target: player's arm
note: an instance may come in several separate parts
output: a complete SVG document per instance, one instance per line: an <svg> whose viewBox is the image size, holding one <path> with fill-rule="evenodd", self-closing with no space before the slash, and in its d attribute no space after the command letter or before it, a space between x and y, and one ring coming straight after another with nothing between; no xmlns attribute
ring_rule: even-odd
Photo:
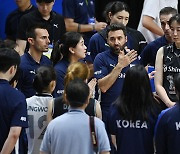
<svg viewBox="0 0 180 154"><path fill-rule="evenodd" d="M79 24L73 21L75 20L71 18L65 18L65 20L66 30L69 31L84 32L94 31L98 31L103 29L105 28L107 24L103 22L97 22L93 25L89 24Z"/></svg>
<svg viewBox="0 0 180 154"><path fill-rule="evenodd" d="M170 100L163 86L163 47L161 47L158 51L157 53L155 67L156 74L155 75L155 85L157 93L161 99L166 105L168 107L170 107L174 105L175 103Z"/></svg>
<svg viewBox="0 0 180 154"><path fill-rule="evenodd" d="M13 150L18 139L20 135L21 129L21 127L11 127L9 133L9 134L4 144L2 149L1 154L10 154Z"/></svg>
<svg viewBox="0 0 180 154"><path fill-rule="evenodd" d="M142 25L147 29L153 33L160 36L163 36L164 34L163 30L154 22L154 18L146 15L143 15L142 20Z"/></svg>

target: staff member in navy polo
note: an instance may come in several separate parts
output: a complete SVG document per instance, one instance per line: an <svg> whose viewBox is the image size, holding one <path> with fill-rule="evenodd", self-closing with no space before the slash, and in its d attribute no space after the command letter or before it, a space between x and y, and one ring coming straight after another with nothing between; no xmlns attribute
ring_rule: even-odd
<svg viewBox="0 0 180 154"><path fill-rule="evenodd" d="M65 32L66 30L64 20L62 16L52 10L55 0L36 0L37 7L38 9L22 17L20 22L17 40L17 44L19 45L19 51L21 56L24 52L26 45L26 35L25 35L28 28L30 28L35 25L40 24L45 24L47 27L48 32L51 46L50 47L52 48L53 43L59 40L61 40L62 36Z"/></svg>
<svg viewBox="0 0 180 154"><path fill-rule="evenodd" d="M9 84L9 81L13 78L20 63L20 58L18 54L15 50L6 48L1 48L0 51L0 153L3 154L8 154L10 153L15 154L15 151L16 150L16 152L22 154L26 153L25 149L25 145L26 144L22 145L23 141L22 142L23 136L24 128L28 127L27 116L27 107L25 98L23 94L14 88ZM16 142L17 144L17 149L15 149Z"/></svg>
<svg viewBox="0 0 180 154"><path fill-rule="evenodd" d="M160 114L156 125L155 134L155 140L156 154L179 154L180 152L180 148L179 144L180 138L180 73L178 73L176 77L174 79L175 89L178 99L175 106L171 108L169 108L161 112L161 114Z"/></svg>
<svg viewBox="0 0 180 154"><path fill-rule="evenodd" d="M6 35L6 39L9 40L11 40L16 41L18 29L20 20L22 16L26 14L31 12L31 11L35 10L35 7L32 5L30 0L15 0L16 4L18 8L11 12L8 16L6 20L5 31Z"/></svg>
<svg viewBox="0 0 180 154"><path fill-rule="evenodd" d="M18 89L22 91L26 97L27 98L31 97L31 96L35 95L35 91L33 88L33 80L36 73L36 69L40 66L45 65L52 65L52 63L49 58L43 55L43 52L47 52L49 43L50 43L49 36L47 29L42 25L36 25L29 29L27 33L27 40L29 44L29 51L24 53L23 57L22 55L21 57L20 70L20 77L18 83Z"/></svg>
<svg viewBox="0 0 180 154"><path fill-rule="evenodd" d="M68 31L82 32L84 34L85 44L87 47L89 42L90 37L94 34L95 31L97 31L101 30L105 28L107 24L103 22L97 22L95 18L95 4L94 0L62 0L63 13L64 19L65 17L65 22L67 30Z"/></svg>
<svg viewBox="0 0 180 154"><path fill-rule="evenodd" d="M97 55L94 61L94 75L96 79L97 77L98 83L98 87L100 88L101 92L101 98L102 118L104 122L106 122L108 113L109 112L109 108L112 102L116 100L120 93L122 88L123 81L125 77L126 72L129 67L138 63L137 56L137 52L133 50L132 50L128 52L124 48L127 41L126 30L123 24L112 24L107 27L107 41L110 47L110 49Z"/></svg>
<svg viewBox="0 0 180 154"><path fill-rule="evenodd" d="M173 15L177 14L177 10L175 8L169 7L164 7L160 12L160 19L161 27L164 33L164 36L158 38L147 45L142 52L140 56L140 63L144 65L145 66L149 65L154 66L155 66L156 55L159 48L166 45L171 44L173 41L171 35L171 30L169 26L169 20Z"/></svg>
<svg viewBox="0 0 180 154"><path fill-rule="evenodd" d="M115 1L117 2L112 2L108 4L107 5L104 12L104 16L106 17L107 22L109 22L109 24L116 23L121 23L125 26L128 24L130 12L128 6L123 2ZM91 63L93 63L94 60L97 54L104 51L108 49L109 47L107 43L106 33L107 29L106 28L102 30L95 34L90 38L86 60L87 61ZM126 26L127 32L127 36L128 40L127 42L127 46L129 49L133 49L137 51L139 55L147 44L145 39L143 35L138 31L134 29L127 27Z"/></svg>

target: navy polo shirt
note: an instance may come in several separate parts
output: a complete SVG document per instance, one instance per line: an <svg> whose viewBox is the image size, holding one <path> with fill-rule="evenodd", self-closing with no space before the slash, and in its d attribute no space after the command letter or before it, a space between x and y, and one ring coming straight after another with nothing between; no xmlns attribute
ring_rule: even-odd
<svg viewBox="0 0 180 154"><path fill-rule="evenodd" d="M118 55L114 54L110 49L106 51L98 54L95 59L94 62L94 77L98 79L100 79L108 75L114 68L117 65L118 61ZM101 105L102 109L105 108L109 108L112 102L114 102L120 94L125 76L128 69L130 67L134 65L140 63L138 62L140 61L136 60L128 66L122 69L121 74L120 72L119 76L115 82L105 93L101 93Z"/></svg>
<svg viewBox="0 0 180 154"><path fill-rule="evenodd" d="M9 14L6 20L5 28L6 38L9 39L13 40L15 41L17 37L17 34L18 30L21 17L26 14L31 12L36 9L33 5L30 9L23 11L23 12L18 9L15 10Z"/></svg>
<svg viewBox="0 0 180 154"><path fill-rule="evenodd" d="M152 66L155 66L156 55L159 48L163 46L168 45L167 38L166 40L165 36L161 36L163 37L158 38L147 45L142 52L140 56L141 57L140 59L140 63L145 66L149 64Z"/></svg>
<svg viewBox="0 0 180 154"><path fill-rule="evenodd" d="M86 58L86 61L93 63L94 60L97 54L107 50L109 49L109 47L107 43L106 36L107 29L106 28L100 32L97 33L92 36L89 42L88 50ZM143 35L138 31L127 27L127 37L128 41L127 42L127 46L129 49L133 49L135 50L140 54L146 45L147 44L145 39Z"/></svg>
<svg viewBox="0 0 180 154"><path fill-rule="evenodd" d="M47 20L43 19L37 8L36 10L32 11L32 12L27 14L22 17L19 25L18 38L18 39L25 40L26 40L26 33L27 29L35 25L39 24L43 24L47 26L47 28L49 35L50 42L52 43L62 39L63 34L66 32L65 24L64 22L64 18L59 14L53 11L51 11L49 20Z"/></svg>
<svg viewBox="0 0 180 154"><path fill-rule="evenodd" d="M149 115L148 121L144 120L140 117L133 121L131 120L126 120L121 117L119 113L118 109L116 105L113 105L110 110L109 117L109 126L110 134L114 135L116 136L117 150L117 154L153 154L154 152L153 140L154 132L154 128L157 120L158 114L155 116Z"/></svg>
<svg viewBox="0 0 180 154"><path fill-rule="evenodd" d="M20 91L23 92L27 99L28 98L36 94L35 90L33 88L33 80L35 76L36 70L39 66L48 65L52 65L52 62L45 56L43 54L40 60L40 63L37 63L28 52L25 52L24 55L21 56L20 71L20 77L18 81L18 85L17 86Z"/></svg>
<svg viewBox="0 0 180 154"><path fill-rule="evenodd" d="M87 5L86 0L63 0L62 3L63 15L65 18L69 18L74 19L74 22L81 24L88 24L89 17L90 18L96 17L95 16L95 4L94 0L87 0L88 4ZM86 32L82 34L84 34L84 38L86 46L87 46L90 38L93 34L95 32Z"/></svg>
<svg viewBox="0 0 180 154"><path fill-rule="evenodd" d="M54 89L53 96L56 97L61 96L63 94L64 90L64 78L68 67L70 63L65 59L63 59L59 61L54 67L54 68L56 72L57 77L55 91Z"/></svg>
<svg viewBox="0 0 180 154"><path fill-rule="evenodd" d="M18 126L24 128L28 127L27 116L27 107L25 98L23 94L16 89L11 87L8 82L9 81L0 79L0 151L1 151L6 139L7 139L9 132L11 127L16 126ZM24 146L23 148L22 144L19 144L19 147L21 151L20 153L22 153ZM18 142L22 143L21 139L23 130L22 132L21 130L20 139L20 141Z"/></svg>
<svg viewBox="0 0 180 154"><path fill-rule="evenodd" d="M180 138L180 108L179 101L174 107L166 109L167 110L162 111L158 118L155 131L155 139L156 153L159 154L179 154L180 152L180 148L179 144Z"/></svg>

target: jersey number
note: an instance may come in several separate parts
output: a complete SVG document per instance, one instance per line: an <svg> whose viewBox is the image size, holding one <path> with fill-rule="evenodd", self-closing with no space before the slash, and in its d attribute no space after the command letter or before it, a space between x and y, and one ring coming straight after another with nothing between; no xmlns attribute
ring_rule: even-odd
<svg viewBox="0 0 180 154"><path fill-rule="evenodd" d="M34 138L34 115L28 115L29 125L29 133L31 138ZM46 115L41 116L38 120L38 125L39 129L42 129L44 125L43 124L44 121L46 121ZM43 139L44 134L46 130L46 126L42 131L39 137L37 138L39 139Z"/></svg>

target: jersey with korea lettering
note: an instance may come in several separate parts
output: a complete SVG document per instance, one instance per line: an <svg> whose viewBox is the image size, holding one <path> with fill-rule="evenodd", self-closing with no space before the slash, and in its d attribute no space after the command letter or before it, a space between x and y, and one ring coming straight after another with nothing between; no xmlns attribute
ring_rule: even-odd
<svg viewBox="0 0 180 154"><path fill-rule="evenodd" d="M165 89L167 94L171 101L176 102L177 100L176 94L175 92L173 79L175 74L180 73L180 49L177 49L175 45L176 44L172 44L172 45L165 46L164 49L163 66L163 85Z"/></svg>
<svg viewBox="0 0 180 154"><path fill-rule="evenodd" d="M117 153L119 154L123 153L130 154L153 154L154 152L153 140L154 130L154 129L158 116L159 111L155 111L156 114L154 116L151 114L149 114L148 122L147 120L143 120L141 116L135 120L127 120L123 119L121 115L119 113L117 106L113 105L110 110L111 111L109 115L110 115L108 121L108 126L110 133L111 134L116 136L117 149Z"/></svg>
<svg viewBox="0 0 180 154"><path fill-rule="evenodd" d="M174 106L172 107L162 111L158 118L158 120L155 129L155 140L156 154L167 154L165 153L172 154L179 154L180 152L180 148L179 144L180 138L180 106L179 102Z"/></svg>
<svg viewBox="0 0 180 154"><path fill-rule="evenodd" d="M47 126L47 122L46 117L48 109L48 103L54 98L49 94L39 94L26 99L27 103L27 107L29 124L29 128L27 129L28 145L28 154L40 153L39 152L40 145L42 140Z"/></svg>

